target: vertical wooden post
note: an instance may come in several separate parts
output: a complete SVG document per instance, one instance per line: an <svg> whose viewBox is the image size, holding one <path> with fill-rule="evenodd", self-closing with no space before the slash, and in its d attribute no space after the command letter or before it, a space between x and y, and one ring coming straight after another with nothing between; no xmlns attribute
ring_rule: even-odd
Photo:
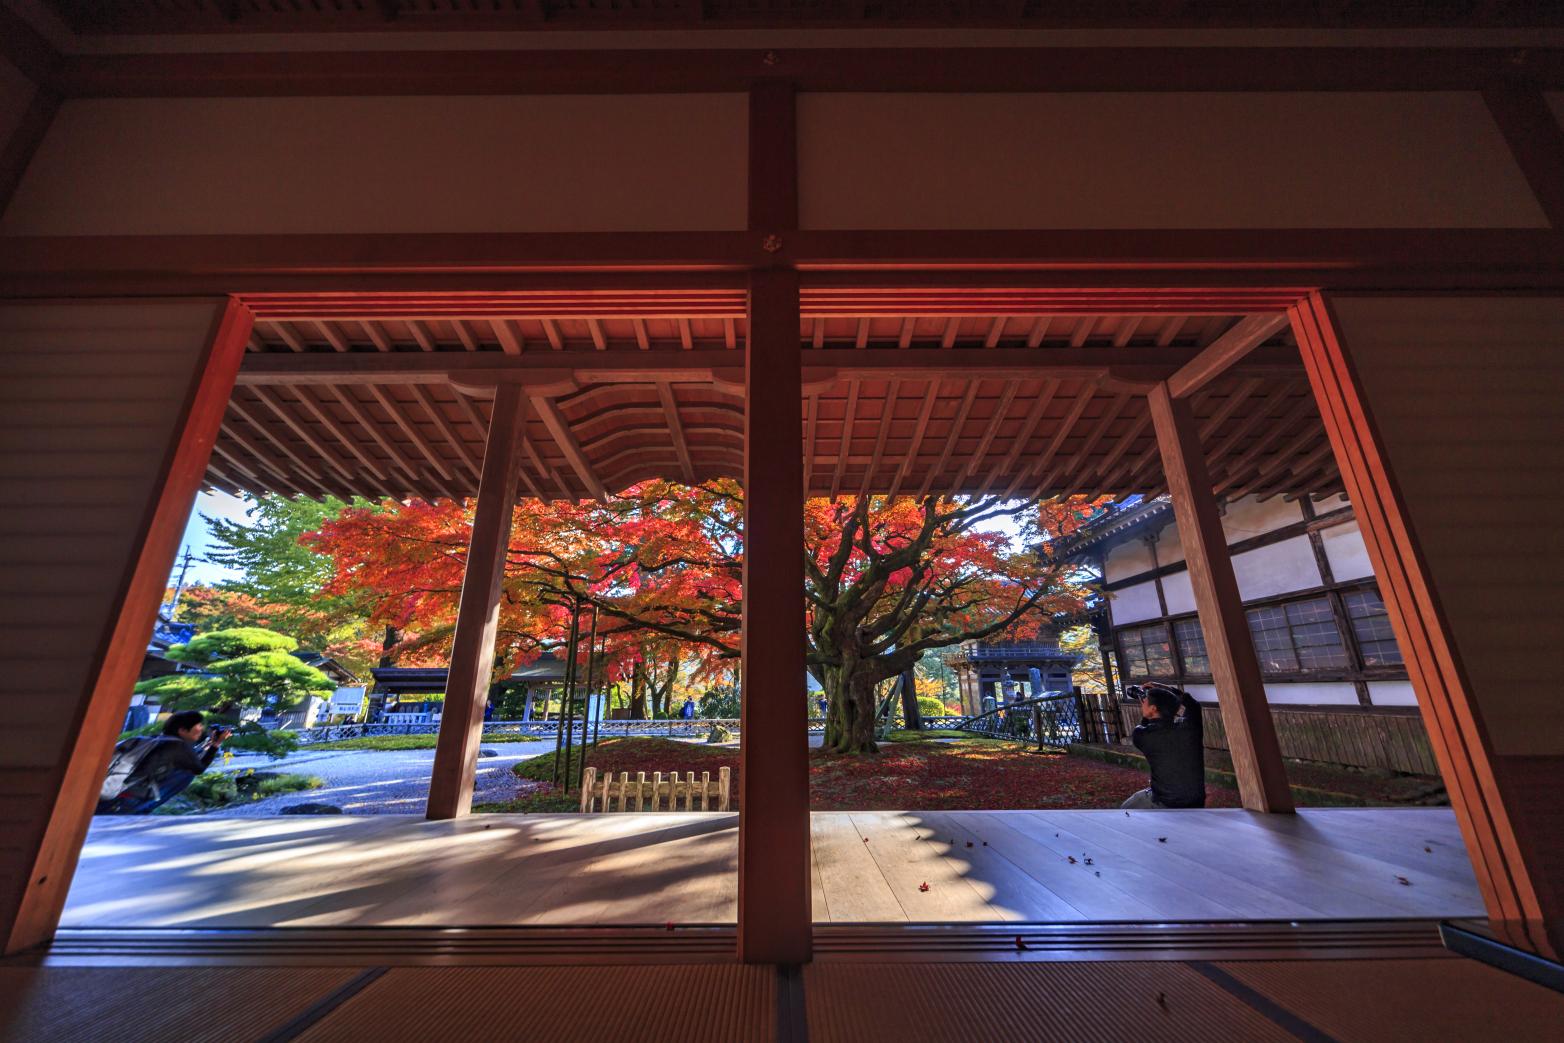
<svg viewBox="0 0 1564 1043"><path fill-rule="evenodd" d="M1291 812L1293 805L1256 654L1253 645L1194 420L1187 400L1174 398L1165 382L1149 391L1148 401L1191 581L1243 806L1254 811Z"/></svg>
<svg viewBox="0 0 1564 1043"><path fill-rule="evenodd" d="M448 819L470 813L476 763L494 656L502 582L518 486L521 440L525 418L525 399L520 385L499 385L486 443L469 551L460 599L443 711L427 805L428 819Z"/></svg>
<svg viewBox="0 0 1564 1043"><path fill-rule="evenodd" d="M811 945L809 793L805 666L802 395L799 350L798 276L794 270L776 269L751 275L745 390L745 536L743 582L741 777L738 938L740 958L745 962L796 963L809 959Z"/></svg>

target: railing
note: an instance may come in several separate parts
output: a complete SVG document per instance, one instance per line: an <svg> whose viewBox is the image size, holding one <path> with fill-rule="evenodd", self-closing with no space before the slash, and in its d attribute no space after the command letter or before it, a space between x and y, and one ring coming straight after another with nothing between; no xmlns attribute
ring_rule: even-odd
<svg viewBox="0 0 1564 1043"><path fill-rule="evenodd" d="M960 649L950 657L971 660L1078 659L1074 653L1065 652L1056 646L1036 645L1015 645L1011 646L979 646Z"/></svg>
<svg viewBox="0 0 1564 1043"><path fill-rule="evenodd" d="M988 737L1010 739L1018 741L1035 741L1040 745L1061 746L1082 741L1081 702L1076 693L1048 693L1039 697L1016 701L967 719L957 726L963 731Z"/></svg>
<svg viewBox="0 0 1564 1043"><path fill-rule="evenodd" d="M622 737L634 735L655 736L697 736L707 734L714 725L723 725L736 732L739 724L738 719L677 718L668 720L607 720L585 723L586 736ZM362 737L400 735L437 734L441 724L434 723L378 723L333 725L300 730L296 733L302 746ZM561 721L485 721L482 734L486 738L513 735L527 735L558 740L561 730ZM581 741L584 723L577 719L570 731L576 741Z"/></svg>

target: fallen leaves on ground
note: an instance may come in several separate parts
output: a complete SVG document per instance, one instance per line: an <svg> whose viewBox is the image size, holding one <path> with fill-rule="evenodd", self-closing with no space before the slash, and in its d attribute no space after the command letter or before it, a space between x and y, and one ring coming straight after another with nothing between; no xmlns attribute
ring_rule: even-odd
<svg viewBox="0 0 1564 1043"><path fill-rule="evenodd" d="M1144 772L1066 753L1044 752L1019 743L979 741L885 743L878 754L844 755L816 749L809 752L811 810L995 810L1116 808L1130 794L1147 785ZM601 772L637 774L708 771L714 780L723 765L732 769L732 804L735 811L740 803L739 751L659 738L639 737L605 740L591 749L586 762ZM1213 783L1207 786L1207 807L1239 807L1236 791ZM546 756L522 763L518 772L535 780L550 778L551 758ZM552 790L546 781L529 787L524 780L518 806L536 800ZM493 810L545 810L540 807L494 805Z"/></svg>

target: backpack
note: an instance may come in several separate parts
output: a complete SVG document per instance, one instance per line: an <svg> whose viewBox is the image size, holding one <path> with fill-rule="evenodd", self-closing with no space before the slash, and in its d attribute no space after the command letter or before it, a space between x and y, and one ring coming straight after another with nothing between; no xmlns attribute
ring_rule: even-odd
<svg viewBox="0 0 1564 1043"><path fill-rule="evenodd" d="M131 778L158 743L158 738L149 736L141 736L128 739L116 745L106 778L100 792L100 800L114 800L121 796L129 786Z"/></svg>

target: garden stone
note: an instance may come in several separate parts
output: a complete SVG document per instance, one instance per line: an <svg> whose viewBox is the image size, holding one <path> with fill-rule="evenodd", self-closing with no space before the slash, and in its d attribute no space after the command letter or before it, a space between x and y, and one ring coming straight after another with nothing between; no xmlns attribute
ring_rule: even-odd
<svg viewBox="0 0 1564 1043"><path fill-rule="evenodd" d="M306 802L287 806L281 809L278 813L282 815L339 815L344 814L343 810L339 807L327 804Z"/></svg>

